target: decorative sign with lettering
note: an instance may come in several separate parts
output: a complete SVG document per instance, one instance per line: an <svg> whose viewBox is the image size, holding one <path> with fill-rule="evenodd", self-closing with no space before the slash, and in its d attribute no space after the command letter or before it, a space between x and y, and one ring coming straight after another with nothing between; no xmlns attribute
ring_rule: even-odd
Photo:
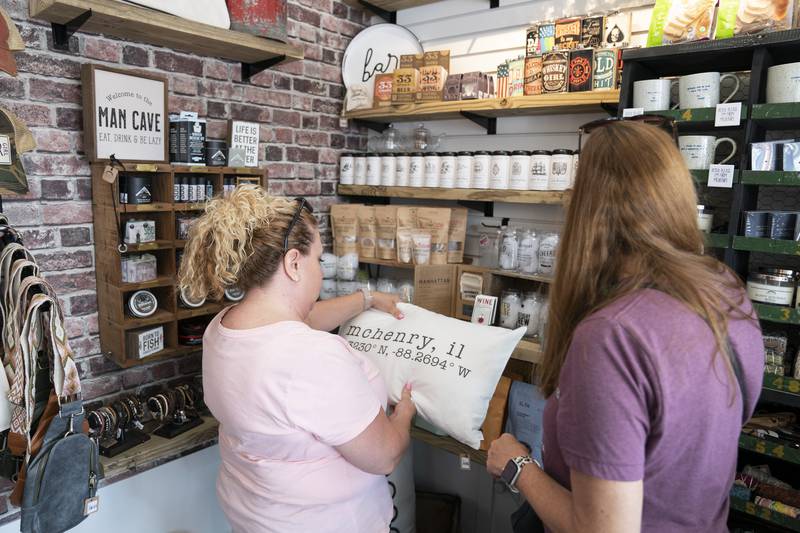
<svg viewBox="0 0 800 533"><path fill-rule="evenodd" d="M258 167L259 124L257 123L232 120L229 123L229 147L232 149L240 148L244 150L244 164L237 166L252 167Z"/></svg>
<svg viewBox="0 0 800 533"><path fill-rule="evenodd" d="M112 154L120 161L168 162L168 139L167 100L168 82L165 77L89 64L84 64L82 72L85 136L86 151L91 161L108 160Z"/></svg>
<svg viewBox="0 0 800 533"><path fill-rule="evenodd" d="M354 37L346 49L342 61L342 76L344 84L348 89L357 84L365 84L371 102L374 89L374 76L381 74L393 73L399 66L400 55L413 54L423 54L423 49L416 36L406 28L393 24L378 24L366 28Z"/></svg>

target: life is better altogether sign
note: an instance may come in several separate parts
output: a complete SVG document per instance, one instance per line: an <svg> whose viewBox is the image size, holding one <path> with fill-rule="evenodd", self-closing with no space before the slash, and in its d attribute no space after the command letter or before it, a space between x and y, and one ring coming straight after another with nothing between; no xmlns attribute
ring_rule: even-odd
<svg viewBox="0 0 800 533"><path fill-rule="evenodd" d="M259 123L247 122L233 120L230 124L230 148L233 149L239 148L244 150L245 162L245 167L258 167L259 125Z"/></svg>
<svg viewBox="0 0 800 533"><path fill-rule="evenodd" d="M94 116L96 159L108 159L113 153L118 160L152 161L165 161L166 131L165 81L102 70L94 69Z"/></svg>

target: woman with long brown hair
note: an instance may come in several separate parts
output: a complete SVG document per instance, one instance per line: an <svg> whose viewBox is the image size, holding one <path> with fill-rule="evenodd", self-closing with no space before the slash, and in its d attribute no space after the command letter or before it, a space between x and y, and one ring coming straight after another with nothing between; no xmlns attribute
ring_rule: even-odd
<svg viewBox="0 0 800 533"><path fill-rule="evenodd" d="M409 443L410 422L415 412L408 387L390 417L386 413L387 391L376 367L338 336L327 333L370 306L402 318L393 295L365 292L317 303L322 281L321 257L323 249L316 221L306 200L271 197L260 187L240 186L228 197L213 199L192 227L180 268L180 287L194 297L220 298L227 287L234 286L247 292L243 300L219 313L206 328L203 340L203 381L205 402L220 424L219 437L221 463L217 485L218 498L235 533L284 533L295 532L388 533L393 504L384 474L392 472Z"/></svg>
<svg viewBox="0 0 800 533"><path fill-rule="evenodd" d="M672 138L660 128L642 123L619 121L597 125L582 150L580 166L569 205L553 284L543 364L542 389L548 400L544 415L544 468L529 459L529 450L510 435L504 435L490 447L487 470L509 482L523 494L549 531L635 532L727 532L728 492L735 475L739 431L756 406L765 361L760 328L740 279L722 263L702 253L704 242L696 224L697 199L693 181Z"/></svg>

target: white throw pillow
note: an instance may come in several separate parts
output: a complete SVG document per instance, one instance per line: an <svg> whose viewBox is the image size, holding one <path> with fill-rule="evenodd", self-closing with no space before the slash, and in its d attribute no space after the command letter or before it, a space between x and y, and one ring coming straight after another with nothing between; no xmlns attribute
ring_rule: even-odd
<svg viewBox="0 0 800 533"><path fill-rule="evenodd" d="M525 327L510 330L496 327L480 326L431 312L410 304L398 304L406 318L398 320L389 314L374 310L364 312L340 328L340 335L348 341L352 348L369 356L378 367L385 381L392 404L398 402L405 383L412 383L412 397L419 413L423 418L463 443L477 450L482 439L481 427L494 391L511 354L525 332Z"/></svg>

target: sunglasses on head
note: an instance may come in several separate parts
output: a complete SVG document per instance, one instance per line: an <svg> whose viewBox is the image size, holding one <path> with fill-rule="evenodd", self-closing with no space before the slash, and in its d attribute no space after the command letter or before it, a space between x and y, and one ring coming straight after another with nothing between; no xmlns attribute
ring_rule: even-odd
<svg viewBox="0 0 800 533"><path fill-rule="evenodd" d="M291 233L301 216L303 209L307 210L309 214L313 214L313 208L309 202L303 197L298 197L293 200L299 203L297 209L287 229L284 240L284 254L288 253L289 249L289 241Z"/></svg>
<svg viewBox="0 0 800 533"><path fill-rule="evenodd" d="M645 114L627 118L612 117L591 121L578 128L578 145L579 151L582 147L581 140L583 134L590 134L591 132L601 128L624 120L641 122L655 126L663 129L672 135L673 140L677 143L678 137L678 130L676 121L672 118L659 115L654 115Z"/></svg>

